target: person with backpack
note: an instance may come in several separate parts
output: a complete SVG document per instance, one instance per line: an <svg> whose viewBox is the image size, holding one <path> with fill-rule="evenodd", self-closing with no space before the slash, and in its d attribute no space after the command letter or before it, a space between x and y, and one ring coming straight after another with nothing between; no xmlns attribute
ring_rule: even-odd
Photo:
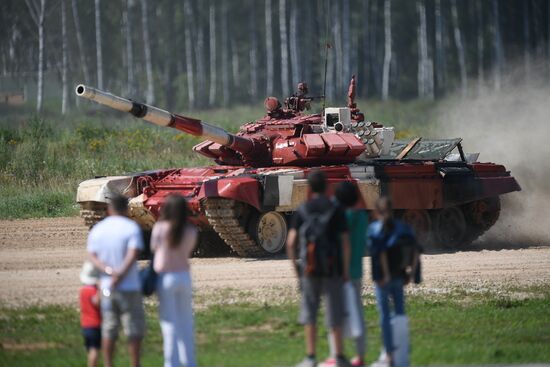
<svg viewBox="0 0 550 367"><path fill-rule="evenodd" d="M364 319L364 311L361 297L363 270L363 258L365 254L366 244L366 234L368 223L368 215L366 210L354 208L360 198L360 194L356 184L349 181L344 181L337 185L335 192L335 198L345 211L350 243L350 263L349 267L350 283L353 293L353 302L346 304L346 310L353 308L358 316L358 325L354 325L360 330L360 334L352 336L355 344L356 355L351 361L351 365L355 367L361 367L365 365L366 345L366 331ZM333 339L329 337L330 357L321 365L324 367L332 367L336 365L336 354L334 346ZM349 314L346 322L351 322Z"/></svg>
<svg viewBox="0 0 550 367"><path fill-rule="evenodd" d="M312 197L299 207L292 218L287 240L287 253L300 281L301 303L299 322L304 325L306 344L306 358L297 366L302 367L316 367L316 339L317 333L316 322L321 296L323 296L326 308L326 321L334 342L337 367L350 366L343 354L342 326L345 314L343 295L343 289L344 281L349 279L350 248L345 213L343 209L325 195L327 183L324 173L318 170L314 170L309 173L307 178Z"/></svg>
<svg viewBox="0 0 550 367"><path fill-rule="evenodd" d="M375 210L377 220L369 225L368 232L368 243L371 257L372 273L372 278L375 283L375 292L380 319L384 351L380 357L380 363L392 366L405 367L409 365L408 356L409 351L408 342L408 321L405 312L404 286L412 281L419 282L418 273L420 248L417 243L414 233L410 226L394 217L391 201L388 197L380 197L376 203ZM393 302L393 315L392 317L390 306L390 298Z"/></svg>

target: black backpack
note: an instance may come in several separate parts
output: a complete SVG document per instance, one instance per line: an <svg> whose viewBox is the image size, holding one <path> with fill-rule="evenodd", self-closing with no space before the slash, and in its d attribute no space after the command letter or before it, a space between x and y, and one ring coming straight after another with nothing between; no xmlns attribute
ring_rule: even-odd
<svg viewBox="0 0 550 367"><path fill-rule="evenodd" d="M338 243L332 243L329 239L328 232L330 231L329 224L336 211L336 207L333 203L329 210L320 213L308 211L306 205L301 206L298 210L303 220L303 222L299 229L300 257L302 275L324 277L337 275L339 271L340 256L339 255L340 247Z"/></svg>

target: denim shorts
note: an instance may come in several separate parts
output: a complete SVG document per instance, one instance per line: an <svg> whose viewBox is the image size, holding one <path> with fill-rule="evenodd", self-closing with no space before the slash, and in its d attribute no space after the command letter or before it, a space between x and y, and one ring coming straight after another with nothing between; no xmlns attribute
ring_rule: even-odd
<svg viewBox="0 0 550 367"><path fill-rule="evenodd" d="M98 326L97 328L83 328L81 329L84 340L84 344L86 348L86 350L88 350L92 348L97 349L101 349L101 330Z"/></svg>
<svg viewBox="0 0 550 367"><path fill-rule="evenodd" d="M342 326L345 310L343 298L343 285L344 283L342 278L318 277L309 277L305 276L301 278L301 289L302 295L299 320L300 324L316 324L317 316L322 296L324 298L326 311L325 317L327 326L331 328Z"/></svg>

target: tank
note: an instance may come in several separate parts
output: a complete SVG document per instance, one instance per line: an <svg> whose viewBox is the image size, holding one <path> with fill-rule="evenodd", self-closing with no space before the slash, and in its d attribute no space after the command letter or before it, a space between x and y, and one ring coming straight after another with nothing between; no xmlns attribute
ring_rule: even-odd
<svg viewBox="0 0 550 367"><path fill-rule="evenodd" d="M274 97L267 97L264 103L266 115L256 121L243 124L237 133L231 133L210 123L123 98L85 85L78 85L75 92L78 96L135 116L157 125L176 129L184 133L204 138L193 150L213 160L213 166L160 169L126 175L96 178L82 182L77 189L77 201L81 207L81 215L88 226L92 226L106 215L106 204L110 196L116 193L130 197L130 216L140 224L145 232L150 231L167 196L176 193L186 197L192 212L191 221L199 227L201 235L195 256L214 256L233 254L243 257L262 257L277 254L284 248L290 217L300 204L308 198L307 176L314 169L321 169L329 180L329 194L340 181L352 181L362 193L358 207L371 211L380 195L391 196L397 215L413 226L422 242L429 246L459 248L469 244L495 224L500 214L500 195L522 189L502 164L478 162L479 153L464 153L460 138L436 139L418 138L396 142L394 129L366 119L355 103L355 77L351 77L346 106L322 108L321 113L307 113L315 97L309 97L306 83L300 83L296 93L285 99L284 106Z"/></svg>

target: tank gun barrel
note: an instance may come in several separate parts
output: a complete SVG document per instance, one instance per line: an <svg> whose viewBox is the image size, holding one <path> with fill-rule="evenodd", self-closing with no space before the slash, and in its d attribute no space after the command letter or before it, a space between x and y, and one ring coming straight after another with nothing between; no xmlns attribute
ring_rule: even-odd
<svg viewBox="0 0 550 367"><path fill-rule="evenodd" d="M254 146L254 142L250 139L232 134L221 128L207 123L200 120L172 113L159 108L120 97L104 91L81 84L76 87L76 94L80 97L88 99L120 111L129 113L136 117L141 118L153 124L165 127L171 127L195 136L200 136L244 154L252 150Z"/></svg>

